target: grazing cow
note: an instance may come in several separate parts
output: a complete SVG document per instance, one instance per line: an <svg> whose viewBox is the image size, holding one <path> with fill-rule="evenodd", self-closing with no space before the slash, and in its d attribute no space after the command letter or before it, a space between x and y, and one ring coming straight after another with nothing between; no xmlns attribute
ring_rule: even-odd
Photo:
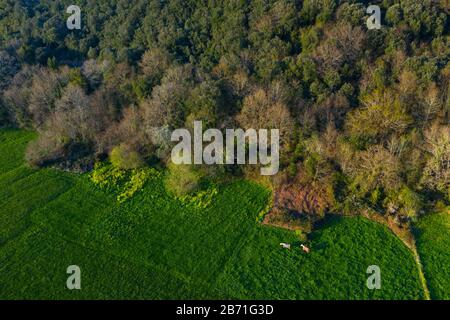
<svg viewBox="0 0 450 320"><path fill-rule="evenodd" d="M284 247L282 248L290 249L291 247L291 245L286 243L280 243L280 246Z"/></svg>
<svg viewBox="0 0 450 320"><path fill-rule="evenodd" d="M311 252L310 251L310 249L304 245L302 244L300 245L303 251L307 253Z"/></svg>

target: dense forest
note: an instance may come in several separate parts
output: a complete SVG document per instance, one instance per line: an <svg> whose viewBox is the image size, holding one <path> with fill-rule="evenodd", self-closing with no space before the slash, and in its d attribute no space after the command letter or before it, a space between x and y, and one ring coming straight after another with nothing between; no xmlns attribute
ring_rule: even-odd
<svg viewBox="0 0 450 320"><path fill-rule="evenodd" d="M310 223L329 211L349 213L370 210L392 218L399 224L408 224L433 205L449 203L450 153L450 38L447 0L389 0L377 1L382 13L381 29L368 30L366 26L368 1L344 0L135 0L79 0L75 1L31 0L0 0L0 126L14 126L37 131L40 136L27 148L26 159L32 166L52 166L75 171L89 171L97 161L109 160L116 166L126 169L156 165L169 167L168 185L175 184L177 194L199 189L201 177L214 177L219 180L240 177L259 179L255 166L174 166L170 164L171 143L165 132L177 128L191 128L194 120L202 120L205 128L278 128L281 136L281 170L267 181L275 192L274 204L284 222L299 219ZM82 30L68 30L66 9L71 3L81 7ZM295 201L307 188L317 195L308 208L297 210Z"/></svg>

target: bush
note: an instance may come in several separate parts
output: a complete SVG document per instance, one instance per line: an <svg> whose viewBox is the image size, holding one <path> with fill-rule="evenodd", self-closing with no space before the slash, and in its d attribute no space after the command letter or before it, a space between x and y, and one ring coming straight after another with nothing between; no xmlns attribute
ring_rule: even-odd
<svg viewBox="0 0 450 320"><path fill-rule="evenodd" d="M170 163L168 167L169 173L165 180L165 185L167 190L175 195L175 196L180 197L194 192L198 190L200 186L200 180L202 176L200 172L194 169L194 167L190 165L177 165Z"/></svg>
<svg viewBox="0 0 450 320"><path fill-rule="evenodd" d="M109 164L101 163L97 163L93 171L90 175L90 180L95 184L101 188L111 190L117 192L117 201L121 204L132 197L144 187L145 183L151 179L160 178L160 172L153 168L144 168L128 170L118 168Z"/></svg>
<svg viewBox="0 0 450 320"><path fill-rule="evenodd" d="M109 189L118 189L125 179L126 181L127 175L125 170L102 163L96 163L94 169L90 175L90 178L92 182L102 188Z"/></svg>
<svg viewBox="0 0 450 320"><path fill-rule="evenodd" d="M147 181L152 177L156 177L159 176L158 172L154 169L148 168L143 169L132 169L130 178L125 184L123 190L117 197L117 202L121 203L129 199L136 193L142 189Z"/></svg>
<svg viewBox="0 0 450 320"><path fill-rule="evenodd" d="M416 218L423 206L422 199L419 194L407 187L403 187L400 191L398 197L399 204L402 206L401 213L410 218Z"/></svg>
<svg viewBox="0 0 450 320"><path fill-rule="evenodd" d="M113 149L110 154L110 160L114 167L122 169L135 169L143 166L144 162L142 158L138 152L134 151L131 147L126 144L121 144Z"/></svg>
<svg viewBox="0 0 450 320"><path fill-rule="evenodd" d="M193 206L199 209L204 209L208 207L212 202L214 198L218 193L218 189L215 185L211 185L210 187L205 190L200 191L196 192L193 194L187 194L177 198L184 204L189 206Z"/></svg>
<svg viewBox="0 0 450 320"><path fill-rule="evenodd" d="M264 219L266 215L270 213L270 212L273 208L273 196L271 196L265 207L259 212L256 218L256 221L259 222L263 222Z"/></svg>
<svg viewBox="0 0 450 320"><path fill-rule="evenodd" d="M63 141L64 139L60 138L47 134L43 133L37 140L30 143L27 148L25 156L26 160L31 166L38 167L43 166L54 163L59 159L63 158L64 154L64 149L65 145Z"/></svg>
<svg viewBox="0 0 450 320"><path fill-rule="evenodd" d="M303 242L307 241L307 235L304 231L300 230L294 230L295 234L299 239L299 240Z"/></svg>

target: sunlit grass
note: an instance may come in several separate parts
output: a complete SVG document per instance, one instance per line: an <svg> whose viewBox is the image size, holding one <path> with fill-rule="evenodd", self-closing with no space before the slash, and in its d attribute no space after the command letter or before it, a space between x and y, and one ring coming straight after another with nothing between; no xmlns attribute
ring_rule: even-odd
<svg viewBox="0 0 450 320"><path fill-rule="evenodd" d="M293 232L260 225L255 218L265 206L270 192L255 183L240 181L220 186L210 206L205 209L189 206L166 193L162 177L147 184L141 192L122 204L118 203L114 194L96 187L89 179L88 175L75 175L49 169L33 170L23 164L23 152L27 141L34 136L29 133L8 131L0 133L0 149L3 153L0 159L0 299L29 298L37 299L126 298L170 299L185 298L304 299L414 299L422 297L421 287L412 255L403 244L385 227L361 218L333 218L311 237L311 254L305 255L298 247L298 240ZM382 272L382 289L373 291L366 288L366 267L373 264L380 265ZM66 268L71 264L79 265L82 275L82 290L66 290ZM296 245L290 251L279 248L279 242L290 242Z"/></svg>
<svg viewBox="0 0 450 320"><path fill-rule="evenodd" d="M449 248L450 240L450 215L448 207L444 212L431 214L422 218L417 225L416 231L417 245L418 250L423 266L430 293L432 298L450 300L450 252Z"/></svg>

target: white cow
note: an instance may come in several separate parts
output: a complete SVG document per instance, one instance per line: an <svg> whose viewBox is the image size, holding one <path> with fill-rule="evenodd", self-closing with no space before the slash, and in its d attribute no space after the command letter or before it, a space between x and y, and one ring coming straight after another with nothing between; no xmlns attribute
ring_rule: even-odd
<svg viewBox="0 0 450 320"><path fill-rule="evenodd" d="M304 245L302 244L300 245L303 251L307 253L311 252L310 251L310 249Z"/></svg>
<svg viewBox="0 0 450 320"><path fill-rule="evenodd" d="M283 248L290 249L291 247L291 245L286 243L280 243L280 246Z"/></svg>

